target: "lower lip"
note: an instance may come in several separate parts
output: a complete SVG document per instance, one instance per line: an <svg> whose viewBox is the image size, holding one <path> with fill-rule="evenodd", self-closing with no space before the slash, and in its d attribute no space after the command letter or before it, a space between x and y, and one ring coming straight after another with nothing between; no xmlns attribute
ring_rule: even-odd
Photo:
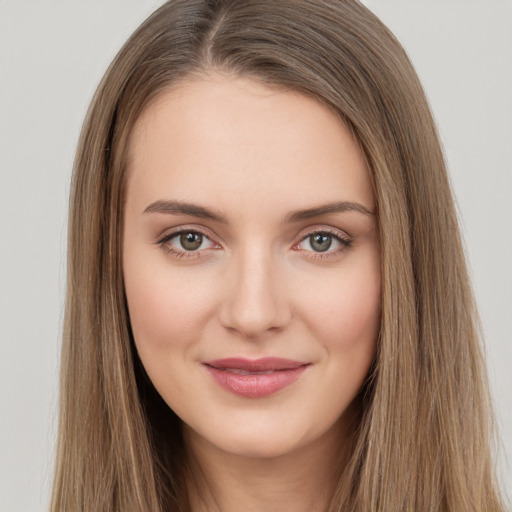
<svg viewBox="0 0 512 512"><path fill-rule="evenodd" d="M277 370L271 373L259 374L255 373L247 374L239 374L219 369L206 365L207 369L214 379L220 386L234 394L248 398L262 398L273 394L287 387L299 379L308 365L304 365L293 369Z"/></svg>

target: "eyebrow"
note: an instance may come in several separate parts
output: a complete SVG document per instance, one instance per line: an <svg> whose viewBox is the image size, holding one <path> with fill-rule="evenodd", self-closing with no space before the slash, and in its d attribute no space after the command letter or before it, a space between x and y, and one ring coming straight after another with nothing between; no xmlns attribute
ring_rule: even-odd
<svg viewBox="0 0 512 512"><path fill-rule="evenodd" d="M292 212L285 217L285 222L290 223L305 220L324 215L334 213L339 213L353 211L369 216L373 216L375 213L359 203L344 201L339 202L334 202L303 210Z"/></svg>
<svg viewBox="0 0 512 512"><path fill-rule="evenodd" d="M168 200L159 200L152 203L143 211L146 213L182 214L205 219L209 219L221 223L227 224L227 219L222 215L210 209L197 205L180 201Z"/></svg>
<svg viewBox="0 0 512 512"><path fill-rule="evenodd" d="M187 215L203 219L208 219L225 224L229 223L223 215L208 208L190 203L173 200L159 200L150 204L144 211L144 213L180 214ZM340 213L350 211L358 212L367 216L373 216L375 213L359 203L343 201L329 203L312 208L294 211L285 216L284 223L293 223L332 213Z"/></svg>

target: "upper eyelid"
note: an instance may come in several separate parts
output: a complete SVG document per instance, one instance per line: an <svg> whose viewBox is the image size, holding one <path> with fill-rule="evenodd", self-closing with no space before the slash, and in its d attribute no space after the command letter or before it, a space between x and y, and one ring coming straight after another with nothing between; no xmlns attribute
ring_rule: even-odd
<svg viewBox="0 0 512 512"><path fill-rule="evenodd" d="M310 236L319 233L327 233L332 236L337 237L345 241L350 241L354 238L350 234L345 231L338 228L328 227L319 227L315 228L309 227L301 231L299 235L301 242Z"/></svg>
<svg viewBox="0 0 512 512"><path fill-rule="evenodd" d="M216 237L211 235L209 230L204 229L197 227L190 227L184 226L186 227L180 227L170 231L157 237L157 243L161 243L167 241L176 236L183 233L189 233L191 232L198 233L209 239L211 241L215 243L219 243L214 240Z"/></svg>

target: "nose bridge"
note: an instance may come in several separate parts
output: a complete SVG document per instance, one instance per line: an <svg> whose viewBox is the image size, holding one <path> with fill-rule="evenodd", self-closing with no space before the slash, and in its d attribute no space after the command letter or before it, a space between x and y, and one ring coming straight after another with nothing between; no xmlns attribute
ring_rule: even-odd
<svg viewBox="0 0 512 512"><path fill-rule="evenodd" d="M270 248L253 243L242 248L234 255L230 263L229 292L224 305L223 323L228 328L248 337L256 337L270 330L275 330L284 327L289 319L289 309L281 281L281 274L276 256Z"/></svg>

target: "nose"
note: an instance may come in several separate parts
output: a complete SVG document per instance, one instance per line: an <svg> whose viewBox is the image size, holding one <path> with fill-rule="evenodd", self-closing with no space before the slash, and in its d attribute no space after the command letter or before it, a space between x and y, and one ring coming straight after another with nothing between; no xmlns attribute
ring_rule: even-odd
<svg viewBox="0 0 512 512"><path fill-rule="evenodd" d="M283 281L283 275L271 254L267 254L263 251L247 250L231 260L226 285L224 298L221 308L221 322L226 329L246 338L257 339L271 332L277 332L285 328L289 322L291 317L290 305L286 295L286 287Z"/></svg>

